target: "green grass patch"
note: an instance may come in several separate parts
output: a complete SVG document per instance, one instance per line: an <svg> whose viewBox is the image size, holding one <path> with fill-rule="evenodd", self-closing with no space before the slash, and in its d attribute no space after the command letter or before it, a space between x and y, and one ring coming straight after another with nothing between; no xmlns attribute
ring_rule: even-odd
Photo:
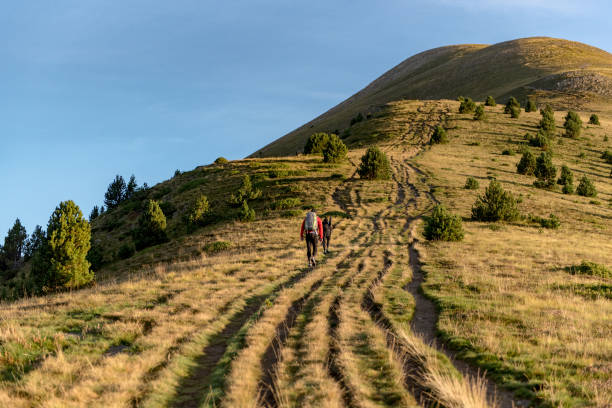
<svg viewBox="0 0 612 408"><path fill-rule="evenodd" d="M567 272L573 275L580 274L600 277L608 279L612 279L612 271L604 266L599 264L587 261L582 261L580 265L576 265L567 267L565 269Z"/></svg>
<svg viewBox="0 0 612 408"><path fill-rule="evenodd" d="M232 247L232 243L225 241L217 241L206 244L203 249L208 254L215 254L228 250Z"/></svg>

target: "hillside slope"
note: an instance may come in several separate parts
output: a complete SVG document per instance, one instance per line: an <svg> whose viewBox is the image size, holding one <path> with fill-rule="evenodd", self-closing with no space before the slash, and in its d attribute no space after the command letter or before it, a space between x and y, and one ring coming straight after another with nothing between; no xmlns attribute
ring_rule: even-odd
<svg viewBox="0 0 612 408"><path fill-rule="evenodd" d="M469 96L477 100L483 100L488 94L502 100L512 95L522 98L538 89L553 91L557 93L591 94L606 97L612 97L612 54L597 48L577 42L543 37L535 37L504 42L492 45L458 45L442 47L423 52L409 58L387 72L360 91L343 102L316 118L252 154L251 157L261 157L290 155L302 150L306 139L314 132L341 132L349 127L351 119L359 113L366 115L378 112L381 106L391 101L406 99L454 99L461 95Z"/></svg>

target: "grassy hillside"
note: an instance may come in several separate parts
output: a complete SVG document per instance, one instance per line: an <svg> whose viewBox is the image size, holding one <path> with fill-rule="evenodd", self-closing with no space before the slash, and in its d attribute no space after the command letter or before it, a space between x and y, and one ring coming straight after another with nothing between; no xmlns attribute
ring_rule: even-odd
<svg viewBox="0 0 612 408"><path fill-rule="evenodd" d="M201 167L153 187L145 195L160 200L169 216L170 242L149 248L125 260L116 259L119 246L128 240L145 194L96 220L94 236L109 261L99 273L97 285L82 290L0 304L0 403L4 406L254 407L428 406L435 402L447 407L524 406L606 406L610 405L612 305L609 270L612 266L612 183L601 152L612 147L612 108L600 102L579 113L585 124L592 108L599 111L601 126L586 125L578 139L561 137L563 111L556 112L557 134L553 139L554 165L567 164L574 173L575 186L582 175L588 175L599 192L593 199L533 187L534 176L517 175L515 166L526 143L525 133L535 133L540 114L523 112L518 120L503 114L503 106L487 108L488 120L481 122L457 113L458 102L443 100L390 102L375 115L353 126L344 140L352 146L346 163L325 165L319 156L255 159ZM526 217L509 223L485 223L470 220L470 207L493 178L522 199L518 209ZM317 269L307 269L304 245L297 236L305 207L314 203L322 213L333 213L336 226L329 255L320 255ZM456 243L428 242L423 237L423 219L439 201L463 218L466 239ZM373 182L359 179L355 171L366 144L376 143L390 157L393 179ZM226 203L248 173L263 195L252 203L258 215L253 223L235 221L236 209ZM207 194L214 209L208 227L187 231L181 215L197 194ZM429 146L428 141L436 124L448 128L449 144ZM561 220L559 229L546 229L528 215L546 217L552 212ZM470 175L481 183L477 191L462 188ZM600 265L594 269L580 267L583 261ZM231 243L230 247L213 244L222 241Z"/></svg>
<svg viewBox="0 0 612 408"><path fill-rule="evenodd" d="M511 94L521 99L537 90L550 90L564 93L579 94L582 98L585 94L612 97L612 55L605 51L584 44L558 39L537 37L516 40L490 45L460 45L443 47L423 52L407 59L343 102L323 114L254 153L251 157L281 156L301 151L306 139L314 132L342 132L349 127L350 120L359 114L375 114L385 103L405 99L455 99L462 94L482 101L488 94L504 102Z"/></svg>

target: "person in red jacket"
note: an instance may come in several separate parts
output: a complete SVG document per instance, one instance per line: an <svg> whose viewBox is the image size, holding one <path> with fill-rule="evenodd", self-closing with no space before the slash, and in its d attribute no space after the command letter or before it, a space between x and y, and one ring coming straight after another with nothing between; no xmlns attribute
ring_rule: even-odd
<svg viewBox="0 0 612 408"><path fill-rule="evenodd" d="M302 241L306 237L307 253L309 267L316 267L317 243L323 240L323 227L321 219L317 216L314 208L312 208L306 215L301 225L300 238Z"/></svg>

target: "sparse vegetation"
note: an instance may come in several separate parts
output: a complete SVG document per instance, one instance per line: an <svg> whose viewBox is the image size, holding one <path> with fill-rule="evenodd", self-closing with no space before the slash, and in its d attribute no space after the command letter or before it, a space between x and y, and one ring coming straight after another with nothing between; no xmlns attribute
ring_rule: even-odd
<svg viewBox="0 0 612 408"><path fill-rule="evenodd" d="M452 214L442 205L436 205L434 208L431 216L425 219L424 235L426 239L430 240L453 241L460 241L463 239L464 235L461 218L457 215Z"/></svg>
<svg viewBox="0 0 612 408"><path fill-rule="evenodd" d="M551 229L557 229L560 227L561 223L560 219L555 215L551 213L548 218L545 218L537 216L531 216L529 217L530 221L534 222L540 225L541 227Z"/></svg>
<svg viewBox="0 0 612 408"><path fill-rule="evenodd" d="M483 105L478 105L475 110L474 119L475 120L484 120L486 119L486 115L485 110Z"/></svg>
<svg viewBox="0 0 612 408"><path fill-rule="evenodd" d="M603 278L608 279L612 278L612 271L604 266L593 262L586 261L582 261L579 265L574 265L567 268L566 269L568 272L574 275L577 274L595 276Z"/></svg>
<svg viewBox="0 0 612 408"><path fill-rule="evenodd" d="M479 188L479 182L473 177L468 177L466 180L464 187L466 189L475 190Z"/></svg>
<svg viewBox="0 0 612 408"><path fill-rule="evenodd" d="M204 247L204 251L208 254L217 254L221 252L229 250L232 246L231 242L225 241L217 241L206 244Z"/></svg>
<svg viewBox="0 0 612 408"><path fill-rule="evenodd" d="M474 102L471 98L470 99L469 97L462 100L461 101L459 109L459 113L465 114L474 113L476 106Z"/></svg>
<svg viewBox="0 0 612 408"><path fill-rule="evenodd" d="M362 157L358 172L361 178L372 180L377 179L389 179L391 175L390 172L390 165L386 154L377 147L370 147Z"/></svg>
<svg viewBox="0 0 612 408"><path fill-rule="evenodd" d="M516 200L512 194L504 190L498 181L492 180L486 189L484 195L479 196L477 200L472 207L472 218L481 221L513 221L519 218L519 214Z"/></svg>
<svg viewBox="0 0 612 408"><path fill-rule="evenodd" d="M447 134L446 130L441 126L436 126L430 140L430 144L443 144L448 143L449 140Z"/></svg>

